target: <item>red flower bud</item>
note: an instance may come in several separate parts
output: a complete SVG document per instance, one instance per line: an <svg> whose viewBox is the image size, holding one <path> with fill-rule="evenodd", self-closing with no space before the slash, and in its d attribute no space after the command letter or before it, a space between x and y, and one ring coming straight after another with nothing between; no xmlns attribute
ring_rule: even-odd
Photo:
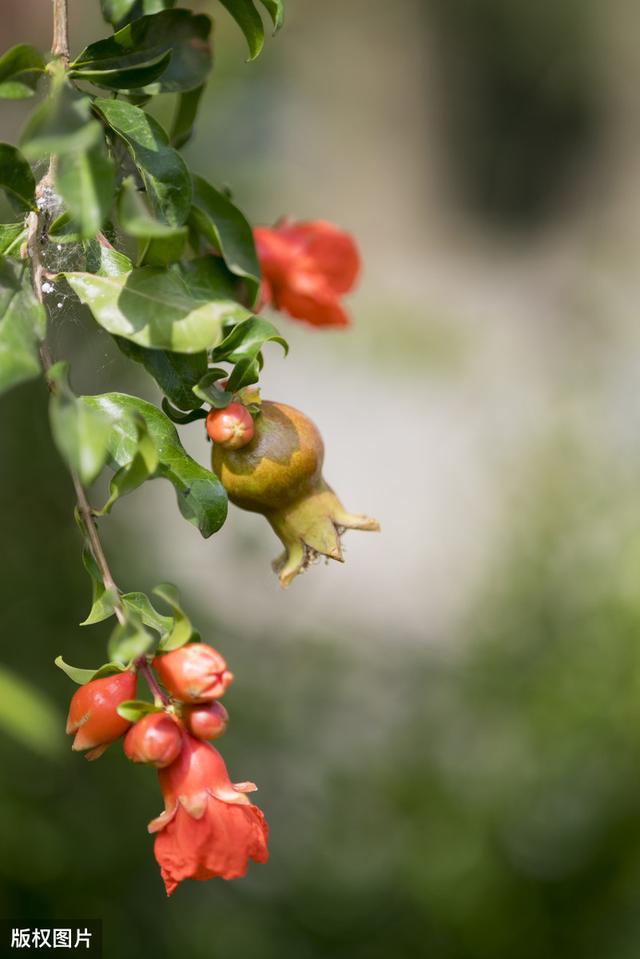
<svg viewBox="0 0 640 959"><path fill-rule="evenodd" d="M198 739L209 740L217 739L225 733L229 717L228 712L220 702L216 701L202 705L188 706L183 710L183 721L188 732Z"/></svg>
<svg viewBox="0 0 640 959"><path fill-rule="evenodd" d="M155 657L152 664L165 687L174 698L184 702L196 703L209 701L221 697L233 680L233 674L227 670L226 662L216 650L204 643L189 643L171 652Z"/></svg>
<svg viewBox="0 0 640 959"><path fill-rule="evenodd" d="M80 687L73 696L70 705L66 728L68 734L76 733L72 750L92 750L87 754L86 759L97 759L110 744L126 732L131 723L119 715L116 710L119 704L135 697L137 678L135 672L128 671L93 680Z"/></svg>
<svg viewBox="0 0 640 959"><path fill-rule="evenodd" d="M248 444L254 436L254 427L253 418L245 406L240 403L232 403L224 409L212 409L207 416L206 421L207 433L212 440L227 449L238 449Z"/></svg>
<svg viewBox="0 0 640 959"><path fill-rule="evenodd" d="M268 859L267 841L268 828L261 810L250 802L246 794L257 788L250 782L232 784L220 753L212 746L185 734L179 759L158 774L165 803L165 810L149 824L149 832L157 833L153 849L169 896L183 879L207 880L216 876L226 879L238 878L246 873L249 859L263 863Z"/></svg>
<svg viewBox="0 0 640 959"><path fill-rule="evenodd" d="M171 764L178 756L182 747L182 732L176 720L166 712L156 712L145 715L129 730L124 740L123 748L126 755L132 762L152 765L158 768L163 768Z"/></svg>
<svg viewBox="0 0 640 959"><path fill-rule="evenodd" d="M341 295L350 291L356 282L360 267L359 253L352 238L333 224L323 221L292 222L284 221L272 228L260 227L253 230L262 273L261 302L315 326L347 326L350 320L340 301Z"/></svg>

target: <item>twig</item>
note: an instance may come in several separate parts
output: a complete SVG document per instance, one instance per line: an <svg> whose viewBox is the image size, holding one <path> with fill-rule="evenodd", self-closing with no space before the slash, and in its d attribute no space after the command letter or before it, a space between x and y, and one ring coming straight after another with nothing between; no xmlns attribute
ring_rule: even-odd
<svg viewBox="0 0 640 959"><path fill-rule="evenodd" d="M169 698L160 687L154 675L149 666L145 656L141 656L136 659L135 664L139 671L144 677L153 695L157 705L162 705L167 706L170 702Z"/></svg>
<svg viewBox="0 0 640 959"><path fill-rule="evenodd" d="M53 30L52 55L61 59L66 67L69 62L69 45L68 22L68 0L53 0Z"/></svg>
<svg viewBox="0 0 640 959"><path fill-rule="evenodd" d="M71 469L71 476L77 501L78 511L88 538L92 552L101 574L105 588L114 595L114 612L120 624L125 624L127 615L103 549L86 491L76 473ZM42 262L42 248L47 239L44 230L48 214L46 210L39 209L30 213L27 219L27 251L31 264L34 295L40 304L44 306L43 289L43 278L47 275ZM52 53L62 59L66 65L69 59L67 0L53 0L53 40ZM55 392L56 386L49 374L52 364L52 360L47 343L43 341L40 348L41 362L50 392ZM56 158L52 155L48 171L39 183L37 191L38 198L43 196L47 188L52 186L54 180Z"/></svg>

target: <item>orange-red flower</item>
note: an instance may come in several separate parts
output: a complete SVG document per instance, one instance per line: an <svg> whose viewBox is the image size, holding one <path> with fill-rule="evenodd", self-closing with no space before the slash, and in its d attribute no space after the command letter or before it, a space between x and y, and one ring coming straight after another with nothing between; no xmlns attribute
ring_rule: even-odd
<svg viewBox="0 0 640 959"><path fill-rule="evenodd" d="M135 696L137 678L135 672L127 671L90 681L78 689L71 700L66 729L67 734L75 733L72 750L90 750L86 756L87 760L97 759L105 750L109 744L117 739L129 729L131 723L120 716L116 711L119 704Z"/></svg>
<svg viewBox="0 0 640 959"><path fill-rule="evenodd" d="M184 706L182 713L182 720L188 732L196 738L213 740L221 737L226 730L229 718L226 708L217 700L209 703Z"/></svg>
<svg viewBox="0 0 640 959"><path fill-rule="evenodd" d="M246 794L256 788L252 783L231 784L222 756L214 747L185 733L182 751L174 763L159 772L159 779L165 802L165 811L148 825L149 831L156 834L154 851L168 895L172 894L180 882L186 879L207 880L216 876L226 879L238 878L246 874L249 859L263 863L268 859L268 828L261 810L250 802Z"/></svg>
<svg viewBox="0 0 640 959"><path fill-rule="evenodd" d="M165 687L174 698L184 702L206 702L222 696L232 681L234 676L227 668L224 658L213 648L203 643L194 642L185 645L171 652L156 656L153 662L153 666Z"/></svg>
<svg viewBox="0 0 640 959"><path fill-rule="evenodd" d="M182 747L182 734L179 724L173 716L165 712L154 712L144 716L133 725L126 734L123 745L125 754L132 762L152 765L158 768L163 768L175 761Z"/></svg>
<svg viewBox="0 0 640 959"><path fill-rule="evenodd" d="M350 320L340 301L340 297L354 287L360 268L360 257L355 243L351 236L327 221L284 222L272 228L258 227L253 231L262 273L261 305L269 304L297 319L303 320L315 326L348 326Z"/></svg>

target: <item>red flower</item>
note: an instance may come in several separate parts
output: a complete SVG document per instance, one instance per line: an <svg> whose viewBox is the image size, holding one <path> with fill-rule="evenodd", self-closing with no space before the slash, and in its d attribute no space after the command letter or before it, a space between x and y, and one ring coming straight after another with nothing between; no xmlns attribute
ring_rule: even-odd
<svg viewBox="0 0 640 959"><path fill-rule="evenodd" d="M249 859L263 863L268 859L267 841L268 828L261 810L250 802L245 794L257 788L251 783L231 784L222 756L214 747L185 733L182 751L174 763L159 772L159 779L165 802L165 811L149 823L149 832L156 833L154 851L168 895L172 894L180 882L186 879L207 880L216 876L226 879L238 878L246 874Z"/></svg>
<svg viewBox="0 0 640 959"><path fill-rule="evenodd" d="M228 712L218 700L204 704L197 704L184 707L182 717L185 726L189 733L198 739L216 739L222 736L226 730L229 718Z"/></svg>
<svg viewBox="0 0 640 959"><path fill-rule="evenodd" d="M165 712L154 712L144 716L127 732L123 745L125 754L132 762L152 765L158 768L163 768L173 763L179 754L182 747L182 735L180 727L174 717Z"/></svg>
<svg viewBox="0 0 640 959"><path fill-rule="evenodd" d="M275 308L316 326L348 326L351 320L340 302L340 295L348 292L354 287L360 268L360 259L354 240L334 225L325 221L285 222L273 228L259 227L253 231L263 277L261 292L262 305L272 304Z"/></svg>
<svg viewBox="0 0 640 959"><path fill-rule="evenodd" d="M157 656L153 661L153 666L165 687L174 698L184 702L206 702L222 696L232 681L234 676L227 668L224 658L213 648L203 643L193 643L185 645L171 652Z"/></svg>
<svg viewBox="0 0 640 959"><path fill-rule="evenodd" d="M117 713L117 706L135 696L137 677L135 672L127 671L90 681L78 689L71 700L66 729L67 734L76 733L72 746L73 750L90 750L85 757L90 760L97 759L105 750L109 744L117 739L127 731L131 724Z"/></svg>

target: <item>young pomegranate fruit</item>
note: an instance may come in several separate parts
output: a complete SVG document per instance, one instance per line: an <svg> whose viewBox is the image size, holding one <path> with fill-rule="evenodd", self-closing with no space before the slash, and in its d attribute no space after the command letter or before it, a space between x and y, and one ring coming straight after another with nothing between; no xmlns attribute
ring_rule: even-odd
<svg viewBox="0 0 640 959"><path fill-rule="evenodd" d="M266 517L285 547L285 552L272 564L284 588L320 554L343 562L340 536L346 529L379 530L377 521L366 516L347 513L335 494L323 479L322 472L324 445L319 432L313 423L301 412L289 406L264 400L254 422L255 433L252 441L241 449L231 450L216 444L213 448L212 465L233 503L243 509L260 513Z"/></svg>
<svg viewBox="0 0 640 959"><path fill-rule="evenodd" d="M242 403L231 403L228 407L221 409L212 409L206 417L206 429L211 440L227 449L235 450L246 446L254 436L254 425L252 415Z"/></svg>

